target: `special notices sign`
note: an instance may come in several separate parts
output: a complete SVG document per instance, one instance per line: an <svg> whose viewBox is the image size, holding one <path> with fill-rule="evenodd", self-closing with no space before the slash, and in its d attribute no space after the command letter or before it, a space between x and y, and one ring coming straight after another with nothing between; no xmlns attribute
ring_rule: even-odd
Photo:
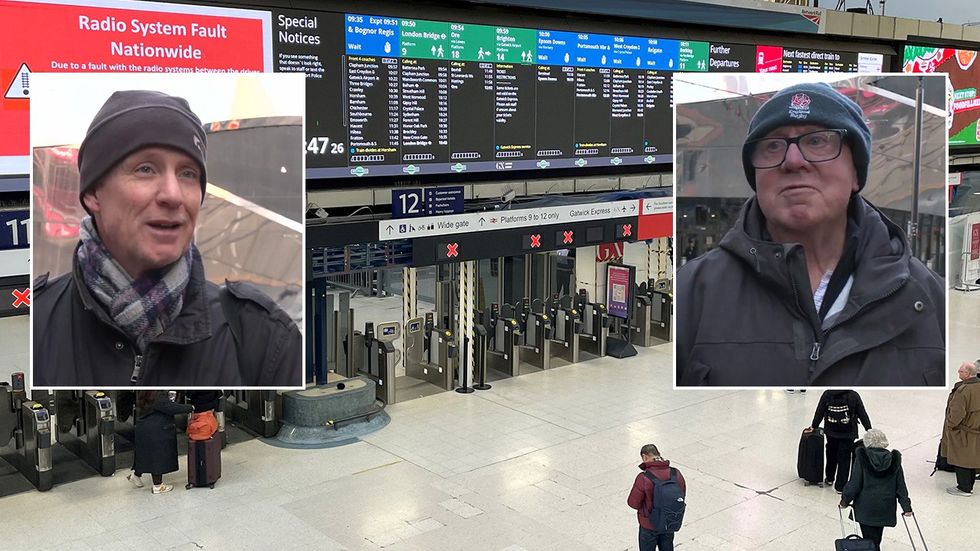
<svg viewBox="0 0 980 551"><path fill-rule="evenodd" d="M70 2L0 0L0 18L4 23L0 39L0 129L0 174L27 173L30 82L31 72L271 72L271 21L269 12L146 2L77 0Z"/></svg>
<svg viewBox="0 0 980 551"><path fill-rule="evenodd" d="M973 50L931 47L927 46L905 46L902 71L917 73L947 73L953 89L949 110L949 146L964 146L980 144L980 127L977 122L980 117L980 96L977 91L980 86L980 63L977 63L978 52Z"/></svg>

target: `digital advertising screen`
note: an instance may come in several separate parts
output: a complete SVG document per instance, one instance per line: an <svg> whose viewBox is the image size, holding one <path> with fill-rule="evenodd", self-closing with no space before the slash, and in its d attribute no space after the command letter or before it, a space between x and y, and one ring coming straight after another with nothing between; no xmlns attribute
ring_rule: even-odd
<svg viewBox="0 0 980 551"><path fill-rule="evenodd" d="M980 66L977 62L978 52L972 50L913 45L905 47L903 58L903 71L907 73L947 73L952 89L949 118L949 147L980 146L980 128L977 123L980 118L980 98L977 91L980 86Z"/></svg>
<svg viewBox="0 0 980 551"><path fill-rule="evenodd" d="M607 264L607 311L610 316L628 320L632 315L633 303L633 292L635 267L617 264Z"/></svg>
<svg viewBox="0 0 980 551"><path fill-rule="evenodd" d="M271 25L269 12L225 8L116 0L30 1L0 0L0 18L4 23L0 39L0 93L0 175L27 175L30 170L28 133L31 77L33 72L141 72L178 73L271 71Z"/></svg>

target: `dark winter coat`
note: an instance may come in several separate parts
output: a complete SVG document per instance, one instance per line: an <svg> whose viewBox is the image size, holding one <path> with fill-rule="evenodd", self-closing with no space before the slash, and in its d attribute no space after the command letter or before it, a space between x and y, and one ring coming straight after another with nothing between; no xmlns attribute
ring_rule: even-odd
<svg viewBox="0 0 980 551"><path fill-rule="evenodd" d="M842 502L845 505L853 504L856 519L859 523L871 526L884 526L893 527L897 525L896 500L904 512L911 512L912 509L901 463L901 453L897 450L891 451L879 448L869 448L859 447L855 452L855 459L850 478L843 491Z"/></svg>
<svg viewBox="0 0 980 551"><path fill-rule="evenodd" d="M860 395L852 390L827 390L822 394L814 415L811 427L815 429L824 421L824 431L827 436L833 438L855 440L858 435L858 421L860 421L866 430L871 430L872 426ZM849 414L849 423L842 425L825 422L829 405L846 403Z"/></svg>
<svg viewBox="0 0 980 551"><path fill-rule="evenodd" d="M754 197L747 201L735 226L723 237L719 247L689 262L677 272L677 380L680 385L756 386L904 386L943 385L945 381L945 286L942 279L911 255L903 232L868 202L856 195L849 208L849 239L855 239L853 283L841 313L822 322L815 307L803 247L797 243L779 244L765 238L765 221Z"/></svg>
<svg viewBox="0 0 980 551"><path fill-rule="evenodd" d="M946 456L949 464L955 466L970 469L980 469L980 378L972 377L964 381L957 382L952 392L948 402L941 446L940 454Z"/></svg>
<svg viewBox="0 0 980 551"><path fill-rule="evenodd" d="M166 392L158 392L156 399L149 410L140 413L135 426L135 455L133 468L137 473L164 474L178 470L177 439L174 415L189 413L193 410L192 406L174 403L169 400Z"/></svg>
<svg viewBox="0 0 980 551"><path fill-rule="evenodd" d="M198 413L211 410L217 410L222 392L215 390L202 390L200 391L190 391L186 392L187 399Z"/></svg>
<svg viewBox="0 0 980 551"><path fill-rule="evenodd" d="M189 284L185 292L183 308L176 320L140 354L135 345L113 321L84 285L76 259L73 272L48 281L46 274L38 278L33 287L34 361L34 386L68 386L90 388L137 385L165 387L296 386L302 384L302 337L295 323L266 295L249 284L229 282L222 288L206 280L201 259L195 252ZM231 312L237 313L240 334L237 339L221 301L221 293L226 293Z"/></svg>
<svg viewBox="0 0 980 551"><path fill-rule="evenodd" d="M627 500L628 505L632 508L637 510L637 518L640 526L650 530L656 530L649 522L649 516L653 506L654 483L641 472L636 477ZM655 477L662 480L670 479L670 462L666 460L657 461L645 462L639 465L640 471L648 471ZM677 474L678 484L682 490L686 492L686 481L678 469Z"/></svg>

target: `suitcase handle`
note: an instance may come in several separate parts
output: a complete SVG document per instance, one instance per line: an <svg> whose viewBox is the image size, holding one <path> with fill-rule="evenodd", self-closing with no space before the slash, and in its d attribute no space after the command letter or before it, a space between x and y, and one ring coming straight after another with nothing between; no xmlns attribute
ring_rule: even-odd
<svg viewBox="0 0 980 551"><path fill-rule="evenodd" d="M920 527L913 512L912 517L924 549L928 551L928 548L923 535ZM913 551L916 551L916 547L908 524L905 516L903 513L902 518L909 536Z"/></svg>
<svg viewBox="0 0 980 551"><path fill-rule="evenodd" d="M840 525L843 538L847 539L849 535L845 533L843 518L842 508L838 506L837 508L839 513ZM854 518L853 513L850 517L852 521L854 528L853 535L860 537L859 532L859 528L855 518Z"/></svg>

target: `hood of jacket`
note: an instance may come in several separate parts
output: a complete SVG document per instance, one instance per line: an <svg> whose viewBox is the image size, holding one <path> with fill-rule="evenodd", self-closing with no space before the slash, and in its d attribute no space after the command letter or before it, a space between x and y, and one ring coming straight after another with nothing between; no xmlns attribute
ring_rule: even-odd
<svg viewBox="0 0 980 551"><path fill-rule="evenodd" d="M670 467L670 460L656 460L654 461L644 462L638 465L640 470L645 471L651 469L666 469Z"/></svg>
<svg viewBox="0 0 980 551"><path fill-rule="evenodd" d="M888 450L880 448L859 448L857 453L864 455L867 464L873 473L884 475L890 474L896 470L900 464L901 458L901 453L897 450Z"/></svg>

